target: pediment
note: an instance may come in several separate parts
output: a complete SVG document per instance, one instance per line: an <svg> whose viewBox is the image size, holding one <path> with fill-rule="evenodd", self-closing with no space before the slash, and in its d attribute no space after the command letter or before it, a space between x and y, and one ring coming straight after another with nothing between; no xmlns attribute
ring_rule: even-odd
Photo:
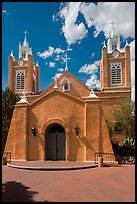
<svg viewBox="0 0 137 204"><path fill-rule="evenodd" d="M57 90L58 90L62 92L64 92L63 87L64 82L68 82L71 86L70 85L70 89L67 93L78 98L80 98L84 97L89 96L90 92L90 89L78 79L67 71L66 71L56 80L57 86ZM53 83L49 85L49 87L42 92L41 95L42 96L54 90L55 83L53 80Z"/></svg>
<svg viewBox="0 0 137 204"><path fill-rule="evenodd" d="M83 104L84 102L84 100L78 98L70 94L68 94L65 92L60 91L56 90L54 90L36 99L35 101L30 104L30 106L34 106L32 105L38 106L36 105L45 102L43 101L48 101L50 99L55 97L56 96L60 96L60 102L62 97L64 98L67 98L72 101L76 101L74 102Z"/></svg>

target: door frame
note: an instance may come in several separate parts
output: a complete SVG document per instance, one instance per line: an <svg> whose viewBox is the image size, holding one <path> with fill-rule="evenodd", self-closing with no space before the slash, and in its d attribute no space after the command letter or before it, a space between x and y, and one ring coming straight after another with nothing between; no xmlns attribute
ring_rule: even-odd
<svg viewBox="0 0 137 204"><path fill-rule="evenodd" d="M70 128L68 122L67 122L60 118L51 118L47 120L43 122L43 123L40 127L39 143L39 159L43 161L45 161L46 160L45 155L45 133L49 125L54 124L52 123L57 123L63 126L65 130L66 134L66 161L69 161L70 159Z"/></svg>

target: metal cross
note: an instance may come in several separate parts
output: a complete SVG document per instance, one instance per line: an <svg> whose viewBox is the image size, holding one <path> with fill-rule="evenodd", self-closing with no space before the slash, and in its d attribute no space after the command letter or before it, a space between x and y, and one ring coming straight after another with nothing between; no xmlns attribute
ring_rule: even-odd
<svg viewBox="0 0 137 204"><path fill-rule="evenodd" d="M113 28L114 30L114 26L116 22L114 21L111 22Z"/></svg>
<svg viewBox="0 0 137 204"><path fill-rule="evenodd" d="M26 34L29 33L25 30L24 34L25 34L26 37Z"/></svg>
<svg viewBox="0 0 137 204"><path fill-rule="evenodd" d="M66 62L66 65L65 70L68 70L67 60L69 60L71 59L67 57L67 51L66 53L66 58L64 58Z"/></svg>

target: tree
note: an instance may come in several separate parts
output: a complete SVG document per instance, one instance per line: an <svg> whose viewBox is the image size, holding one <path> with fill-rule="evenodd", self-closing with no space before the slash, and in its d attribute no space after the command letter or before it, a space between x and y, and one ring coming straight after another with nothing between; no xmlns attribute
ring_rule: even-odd
<svg viewBox="0 0 137 204"><path fill-rule="evenodd" d="M108 126L111 137L115 134L121 133L120 134L124 135L125 139L125 143L124 144L128 146L128 145L130 146L135 145L135 106L134 102L129 99L123 99L119 105L112 108L111 112L114 118L115 122L113 123L107 121Z"/></svg>
<svg viewBox="0 0 137 204"><path fill-rule="evenodd" d="M16 102L20 100L19 96L18 95L13 92L15 91L10 90L8 87L4 90L2 90L2 153L4 150L5 146L8 133L9 129L12 116L13 112L13 111L15 107Z"/></svg>

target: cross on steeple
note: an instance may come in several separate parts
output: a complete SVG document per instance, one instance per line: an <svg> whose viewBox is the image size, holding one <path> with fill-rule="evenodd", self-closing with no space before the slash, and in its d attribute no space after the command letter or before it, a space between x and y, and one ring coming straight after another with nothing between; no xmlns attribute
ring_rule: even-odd
<svg viewBox="0 0 137 204"><path fill-rule="evenodd" d="M23 44L26 46L27 46L26 34L28 33L25 29L24 35L25 33L24 42Z"/></svg>
<svg viewBox="0 0 137 204"><path fill-rule="evenodd" d="M114 21L113 21L109 24L112 24L112 28L114 29L114 26L116 22Z"/></svg>
<svg viewBox="0 0 137 204"><path fill-rule="evenodd" d="M115 33L114 32L114 26L116 22L114 21L113 21L109 24L112 24L112 30L111 37L113 37Z"/></svg>
<svg viewBox="0 0 137 204"><path fill-rule="evenodd" d="M24 34L25 34L26 37L26 34L29 33L25 30Z"/></svg>
<svg viewBox="0 0 137 204"><path fill-rule="evenodd" d="M65 70L68 70L68 67L67 60L69 60L71 59L67 57L67 51L64 59L64 60L66 63L66 64Z"/></svg>

